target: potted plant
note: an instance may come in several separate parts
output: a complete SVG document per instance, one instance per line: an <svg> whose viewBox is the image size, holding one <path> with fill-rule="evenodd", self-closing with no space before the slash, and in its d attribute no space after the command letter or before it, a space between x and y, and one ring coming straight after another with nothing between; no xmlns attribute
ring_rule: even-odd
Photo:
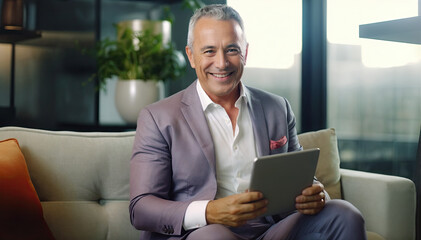
<svg viewBox="0 0 421 240"><path fill-rule="evenodd" d="M186 66L186 61L182 53L176 49L170 39L171 35L171 23L175 20L168 6L163 8L167 20L160 21L136 20L121 22L115 25L117 32L117 40L104 39L98 42L92 54L97 62L97 72L91 79L98 77L98 89L105 89L107 81L111 78L117 77L118 79L116 87L115 100L117 110L125 121L129 123L135 123L140 110L147 105L159 99L159 90L157 86L157 82L163 82L179 78L185 72ZM183 7L193 10L204 6L203 2L199 0L183 0Z"/></svg>
<svg viewBox="0 0 421 240"><path fill-rule="evenodd" d="M93 55L97 62L97 72L93 77L98 77L98 87L105 90L107 81L114 77L118 78L115 95L115 102L117 110L123 119L128 123L135 123L139 112L145 106L158 100L159 96L158 82L163 82L179 78L185 72L186 66L186 60L180 51L176 50L175 46L169 39L170 22L164 21L133 20L119 23L115 25L117 32L117 40L104 39L98 42L93 52ZM133 24L140 27L141 29L131 27Z"/></svg>

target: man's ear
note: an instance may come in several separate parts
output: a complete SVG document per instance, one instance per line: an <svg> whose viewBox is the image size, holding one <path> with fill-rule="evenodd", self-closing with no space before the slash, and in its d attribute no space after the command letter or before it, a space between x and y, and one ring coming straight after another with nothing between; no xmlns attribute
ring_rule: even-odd
<svg viewBox="0 0 421 240"><path fill-rule="evenodd" d="M244 65L246 65L248 53L248 48L249 44L247 42L246 44L246 48L244 58Z"/></svg>
<svg viewBox="0 0 421 240"><path fill-rule="evenodd" d="M185 47L186 54L188 57L188 59L192 68L195 68L194 59L193 53L191 48L188 46Z"/></svg>

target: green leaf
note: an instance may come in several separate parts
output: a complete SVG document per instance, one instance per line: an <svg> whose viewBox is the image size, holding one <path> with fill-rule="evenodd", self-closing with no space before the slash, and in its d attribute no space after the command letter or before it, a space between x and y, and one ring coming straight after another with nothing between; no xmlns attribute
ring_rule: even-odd
<svg viewBox="0 0 421 240"><path fill-rule="evenodd" d="M115 25L120 34L116 40L111 40L107 38L98 42L93 55L97 61L98 69L97 76L99 80L101 89L105 84L108 79L116 76L122 79L126 79L161 80L165 81L178 78L184 74L186 67L186 62L184 57L180 51L176 50L175 45L171 42L166 45L163 42L162 34L154 34L150 28L140 32L134 32L130 29L121 29Z"/></svg>

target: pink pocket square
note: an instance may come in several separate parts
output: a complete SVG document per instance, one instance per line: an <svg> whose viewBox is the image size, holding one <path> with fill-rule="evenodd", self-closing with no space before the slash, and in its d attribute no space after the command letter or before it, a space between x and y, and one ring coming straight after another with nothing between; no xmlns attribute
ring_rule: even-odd
<svg viewBox="0 0 421 240"><path fill-rule="evenodd" d="M286 136L283 136L283 137L276 141L272 140L270 140L270 149L273 150L274 150L283 146L286 144L287 140Z"/></svg>

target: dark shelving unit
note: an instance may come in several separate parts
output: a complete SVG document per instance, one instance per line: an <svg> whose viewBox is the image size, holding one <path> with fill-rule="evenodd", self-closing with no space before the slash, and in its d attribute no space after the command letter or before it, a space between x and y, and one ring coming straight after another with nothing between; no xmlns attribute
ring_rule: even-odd
<svg viewBox="0 0 421 240"><path fill-rule="evenodd" d="M22 41L41 37L41 32L39 31L18 30L17 30L0 30L0 43L2 43L15 44Z"/></svg>

